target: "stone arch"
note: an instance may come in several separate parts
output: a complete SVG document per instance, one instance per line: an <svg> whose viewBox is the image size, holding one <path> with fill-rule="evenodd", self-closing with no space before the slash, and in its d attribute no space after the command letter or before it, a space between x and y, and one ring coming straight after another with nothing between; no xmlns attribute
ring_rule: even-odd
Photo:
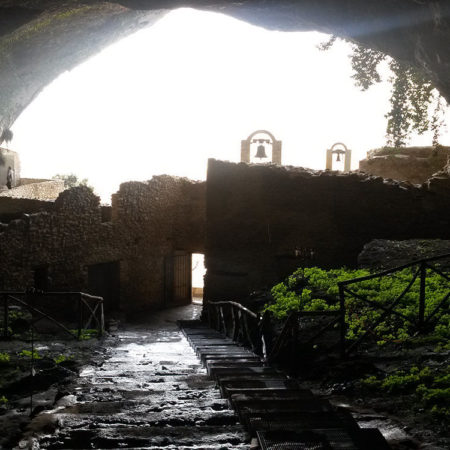
<svg viewBox="0 0 450 450"><path fill-rule="evenodd" d="M246 140L241 140L241 162L250 163L250 151L251 141L253 137L259 134L263 134L268 135L272 142L272 163L280 165L282 164L281 154L282 146L282 141L277 140L272 133L266 130L257 130L250 134Z"/></svg>

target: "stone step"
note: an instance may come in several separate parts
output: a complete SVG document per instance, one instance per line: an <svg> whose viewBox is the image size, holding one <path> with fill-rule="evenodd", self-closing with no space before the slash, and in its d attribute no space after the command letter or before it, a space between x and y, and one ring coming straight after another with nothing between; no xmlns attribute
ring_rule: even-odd
<svg viewBox="0 0 450 450"><path fill-rule="evenodd" d="M240 425L230 425L226 426L177 426L173 427L161 426L110 427L72 429L61 432L54 436L41 438L40 448L56 449L84 449L89 448L98 449L141 448L149 449L158 447L179 449L184 447L190 449L207 448L216 449L227 448L231 449L248 442L249 438Z"/></svg>
<svg viewBox="0 0 450 450"><path fill-rule="evenodd" d="M262 361L258 360L253 361L249 360L226 361L214 361L208 360L206 364L207 374L212 375L211 370L222 367L232 368L236 369L246 367L266 367Z"/></svg>
<svg viewBox="0 0 450 450"><path fill-rule="evenodd" d="M257 367L247 366L231 367L219 366L215 366L210 368L209 372L211 377L218 379L225 377L230 377L253 376L283 376L284 374L277 370L270 367L265 367L261 366Z"/></svg>

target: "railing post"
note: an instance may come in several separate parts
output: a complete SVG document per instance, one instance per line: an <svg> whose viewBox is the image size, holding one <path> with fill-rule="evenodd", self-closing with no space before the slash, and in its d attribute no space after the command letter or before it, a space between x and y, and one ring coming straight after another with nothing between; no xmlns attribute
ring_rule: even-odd
<svg viewBox="0 0 450 450"><path fill-rule="evenodd" d="M236 314L234 309L234 305L231 305L231 314L233 325L233 331L232 336L231 336L233 341L236 341L238 333L237 321Z"/></svg>
<svg viewBox="0 0 450 450"><path fill-rule="evenodd" d="M344 358L346 353L346 322L345 315L346 317L345 304L345 294L344 287L339 284L339 288L340 310L340 354L341 358Z"/></svg>
<svg viewBox="0 0 450 450"><path fill-rule="evenodd" d="M424 262L421 262L420 269L420 285L419 308L419 317L418 319L419 329L422 329L424 325L425 313L425 306L426 284L426 266Z"/></svg>
<svg viewBox="0 0 450 450"><path fill-rule="evenodd" d="M8 332L9 318L8 296L6 295L3 296L4 304L4 333L3 333L5 340L8 336Z"/></svg>
<svg viewBox="0 0 450 450"><path fill-rule="evenodd" d="M216 330L220 332L221 330L221 324L220 311L220 307L217 305L215 305L216 319Z"/></svg>
<svg viewBox="0 0 450 450"><path fill-rule="evenodd" d="M295 366L297 353L299 338L299 313L295 311L292 315L293 322L292 335L292 343L293 341L292 350L292 361L291 361Z"/></svg>
<svg viewBox="0 0 450 450"><path fill-rule="evenodd" d="M99 329L99 336L103 336L104 332L104 317L103 300L100 304L100 312Z"/></svg>
<svg viewBox="0 0 450 450"><path fill-rule="evenodd" d="M80 292L78 300L78 304L79 312L78 310L79 315L78 334L78 340L82 339L81 338L82 326L83 326L82 321L83 323L83 309L82 296Z"/></svg>
<svg viewBox="0 0 450 450"><path fill-rule="evenodd" d="M206 315L209 327L212 328L213 328L212 320L211 309L211 303L209 302L203 307L206 308Z"/></svg>

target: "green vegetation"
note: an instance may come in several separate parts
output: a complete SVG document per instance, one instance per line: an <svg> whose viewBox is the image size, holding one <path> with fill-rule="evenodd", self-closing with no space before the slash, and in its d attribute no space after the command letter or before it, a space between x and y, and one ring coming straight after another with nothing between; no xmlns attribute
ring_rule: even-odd
<svg viewBox="0 0 450 450"><path fill-rule="evenodd" d="M42 357L38 352L37 350L32 351L23 349L20 353L19 351L19 356L25 358L42 359Z"/></svg>
<svg viewBox="0 0 450 450"><path fill-rule="evenodd" d="M1 396L0 397L0 406L4 406L8 403L8 399L3 395Z"/></svg>
<svg viewBox="0 0 450 450"><path fill-rule="evenodd" d="M314 267L297 270L283 282L274 286L271 291L274 302L265 306L265 310L273 313L276 318L283 319L292 311L326 311L339 309L339 299L338 282L370 275L370 271L341 269L325 270ZM351 285L351 290L360 297L374 301L377 305L370 305L357 298L346 295L346 304L347 338L353 340L360 336L381 318L384 312L382 308L390 306L402 293L411 281L414 273L408 268L391 276L371 279ZM372 330L372 338L380 345L390 342L404 342L413 336L419 311L419 300L420 282L417 277L410 289L393 309L404 316L388 315ZM449 291L449 282L428 269L426 281L426 296L425 317L431 314ZM450 315L447 310L440 311L431 322L428 332L435 336L435 342L447 342L450 335Z"/></svg>
<svg viewBox="0 0 450 450"><path fill-rule="evenodd" d="M88 340L94 338L98 336L98 330L96 329L82 329L81 332L80 336L80 340ZM70 330L72 334L78 338L78 330Z"/></svg>
<svg viewBox="0 0 450 450"><path fill-rule="evenodd" d="M57 174L51 178L64 181L64 187L67 188L71 188L79 186L85 186L92 190L93 190L93 187L88 184L88 180L87 178L81 179L79 179L77 175L76 175L72 173L68 174Z"/></svg>
<svg viewBox="0 0 450 450"><path fill-rule="evenodd" d="M400 370L392 374L387 376L383 379L375 376L371 376L361 380L361 385L369 391L385 394L401 394L404 396L408 394L413 396L412 400L417 409L422 408L434 418L450 422L450 365L443 369L437 369L426 366L422 368L413 365L408 371Z"/></svg>
<svg viewBox="0 0 450 450"><path fill-rule="evenodd" d="M426 75L417 69L396 60L381 52L351 43L353 50L350 58L353 71L352 77L355 81L355 85L365 91L371 86L382 81L379 69L381 63L386 62L391 72L389 80L392 86L390 101L390 109L385 116L387 120L386 137L388 146L397 148L406 146L410 135L413 130L422 135L425 131L432 131L432 146L438 147L442 128L445 126L444 111L445 101L434 87ZM329 41L322 44L319 49L328 50L337 39L334 35Z"/></svg>
<svg viewBox="0 0 450 450"><path fill-rule="evenodd" d="M60 364L64 362L69 361L73 359L73 356L67 356L63 354L61 354L53 358L55 364Z"/></svg>
<svg viewBox="0 0 450 450"><path fill-rule="evenodd" d="M0 352L0 365L2 365L6 364L10 362L10 356L9 354L5 352L5 353Z"/></svg>

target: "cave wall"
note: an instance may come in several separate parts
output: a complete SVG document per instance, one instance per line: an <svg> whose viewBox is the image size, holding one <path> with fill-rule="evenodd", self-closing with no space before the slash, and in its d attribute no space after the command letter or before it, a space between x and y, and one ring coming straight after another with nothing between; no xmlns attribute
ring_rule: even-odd
<svg viewBox="0 0 450 450"><path fill-rule="evenodd" d="M97 197L87 188L82 186L63 191L50 210L29 215L1 227L0 232L0 290L21 290L34 285L34 270L39 267L47 267L51 282L48 290L88 291L88 267L95 264L118 262L120 270L120 308L125 311L134 311L142 309L158 308L164 305L164 260L177 250L204 252L204 212L205 184L193 182L183 178L160 176L146 182L131 182L122 184L118 192L114 196L110 221L106 221Z"/></svg>
<svg viewBox="0 0 450 450"><path fill-rule="evenodd" d="M143 27L151 25L170 10L180 7L190 7L227 14L255 25L282 31L295 31L316 30L334 34L382 51L400 60L411 64L423 70L446 98L450 101L450 3L445 0L433 0L422 2L411 0L302 0L279 1L251 0L239 2L193 0L189 1L169 0L129 0L105 2L101 0L69 0L62 2L55 0L0 0L0 131L11 126L19 115L41 90L61 73L72 68L110 44Z"/></svg>
<svg viewBox="0 0 450 450"><path fill-rule="evenodd" d="M444 173L428 182L423 188L357 173L345 174L334 172L309 170L301 168L240 164L210 160L208 167L206 212L207 210L205 300L243 299L253 291L271 287L304 263L325 267L356 266L358 255L367 242L378 239L450 238L450 176Z"/></svg>

